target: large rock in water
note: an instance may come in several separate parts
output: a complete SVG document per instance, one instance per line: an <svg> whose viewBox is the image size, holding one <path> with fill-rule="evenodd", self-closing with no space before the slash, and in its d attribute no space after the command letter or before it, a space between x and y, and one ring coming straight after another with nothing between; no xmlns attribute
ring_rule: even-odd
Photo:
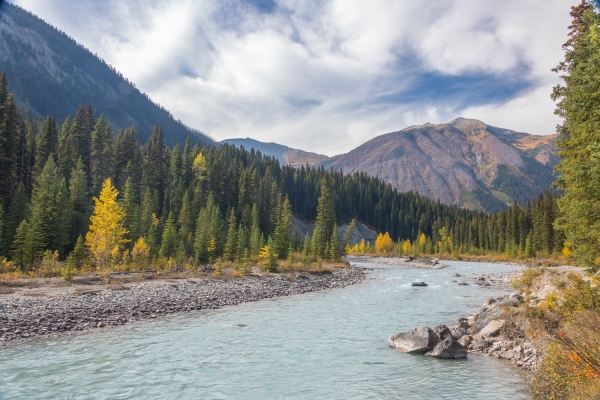
<svg viewBox="0 0 600 400"><path fill-rule="evenodd" d="M498 303L495 299L490 298L485 301L483 305L474 316L473 323L471 327L471 335L480 331L489 324L492 320L497 319L505 315L505 311Z"/></svg>
<svg viewBox="0 0 600 400"><path fill-rule="evenodd" d="M449 328L444 324L440 324L433 329L434 333L439 337L438 341L442 341L451 336L452 336L452 334Z"/></svg>
<svg viewBox="0 0 600 400"><path fill-rule="evenodd" d="M410 353L415 352L425 352L433 349L438 344L438 337L434 331L428 327L424 326L421 326L405 332L401 332L396 335L390 336L388 340L389 340L391 346L401 351Z"/></svg>
<svg viewBox="0 0 600 400"><path fill-rule="evenodd" d="M451 336L438 343L431 351L430 351L425 354L428 356L445 359L452 359L467 358L467 352L464 346L463 346L456 340Z"/></svg>

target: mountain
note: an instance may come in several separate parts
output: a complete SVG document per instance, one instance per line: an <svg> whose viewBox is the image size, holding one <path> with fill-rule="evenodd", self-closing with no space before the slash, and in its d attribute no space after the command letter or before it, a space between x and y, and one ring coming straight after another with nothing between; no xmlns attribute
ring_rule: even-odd
<svg viewBox="0 0 600 400"><path fill-rule="evenodd" d="M459 118L446 124L413 126L397 132L390 133L374 138L348 153L330 158L319 165L348 173L361 171L383 179L402 192L414 191L447 204L455 204L468 208L494 212L505 208L515 201L524 204L549 188L554 179L552 171L559 159L554 153L554 145L557 135L538 136L490 126L478 120Z"/></svg>
<svg viewBox="0 0 600 400"><path fill-rule="evenodd" d="M291 148L286 146L271 142L269 143L262 142L249 138L244 139L240 138L236 138L232 139L225 139L217 144L222 144L226 143L235 145L237 147L243 146L247 150L254 148L255 151L259 151L264 155L273 156L277 158L282 165L288 165L295 167L306 166L307 164L311 166L328 160L328 156Z"/></svg>
<svg viewBox="0 0 600 400"><path fill-rule="evenodd" d="M30 13L17 6L0 1L0 71L6 71L10 84L9 89L14 92L19 106L24 108L28 114L36 116L55 115L60 122L73 113L82 105L91 104L97 115L102 114L113 123L113 129L125 128L135 124L139 140L145 142L149 136L155 122L161 124L165 133L165 142L169 145L183 143L188 136L206 145L213 143L212 139L174 119L166 109L155 103L118 72L67 35Z"/></svg>

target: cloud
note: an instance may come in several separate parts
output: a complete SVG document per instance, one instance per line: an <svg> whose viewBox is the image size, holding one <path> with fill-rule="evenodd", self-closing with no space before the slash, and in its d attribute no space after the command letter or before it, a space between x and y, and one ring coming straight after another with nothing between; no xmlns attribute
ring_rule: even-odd
<svg viewBox="0 0 600 400"><path fill-rule="evenodd" d="M89 0L13 0L63 30L106 60L180 119L218 139L247 136L331 155L344 152L375 136L413 124L445 122L459 116L478 118L493 125L536 134L551 134L559 120L553 114L554 105L548 96L559 78L549 70L563 58L561 46L566 39L570 7L579 0L550 0L543 2L472 0L403 1L391 0L277 0Z"/></svg>

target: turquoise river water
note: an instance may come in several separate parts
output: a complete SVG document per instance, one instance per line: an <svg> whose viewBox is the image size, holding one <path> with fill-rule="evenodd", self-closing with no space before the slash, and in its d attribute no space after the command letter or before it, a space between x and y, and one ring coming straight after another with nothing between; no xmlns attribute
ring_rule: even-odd
<svg viewBox="0 0 600 400"><path fill-rule="evenodd" d="M494 264L450 262L450 267L442 270L423 270L362 264L373 269L362 284L347 288L249 303L213 311L196 311L120 327L52 337L0 348L0 400L23 399L528 399L529 395L524 374L507 362L483 356L470 356L465 360L441 360L419 355L403 354L389 347L387 339L390 335L421 325L454 324L458 318L476 311L485 298L500 295L507 291L474 286L458 286L451 274L457 272L471 278L480 273L498 273L516 268ZM416 280L428 281L429 287L413 287L409 284Z"/></svg>

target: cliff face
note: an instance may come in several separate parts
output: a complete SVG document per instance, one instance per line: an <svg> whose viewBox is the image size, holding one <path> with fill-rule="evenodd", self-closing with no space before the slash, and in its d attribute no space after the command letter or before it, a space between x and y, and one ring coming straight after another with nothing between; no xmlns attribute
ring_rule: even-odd
<svg viewBox="0 0 600 400"><path fill-rule="evenodd" d="M415 126L377 137L346 154L334 157L322 163L325 168L342 169L346 173L359 171L374 175L388 182L402 192L415 191L448 204L457 204L469 208L496 211L515 201L523 203L549 188L553 180L552 169L557 160L554 154L554 143L556 136L535 136L490 126L480 121L460 118L445 124Z"/></svg>

